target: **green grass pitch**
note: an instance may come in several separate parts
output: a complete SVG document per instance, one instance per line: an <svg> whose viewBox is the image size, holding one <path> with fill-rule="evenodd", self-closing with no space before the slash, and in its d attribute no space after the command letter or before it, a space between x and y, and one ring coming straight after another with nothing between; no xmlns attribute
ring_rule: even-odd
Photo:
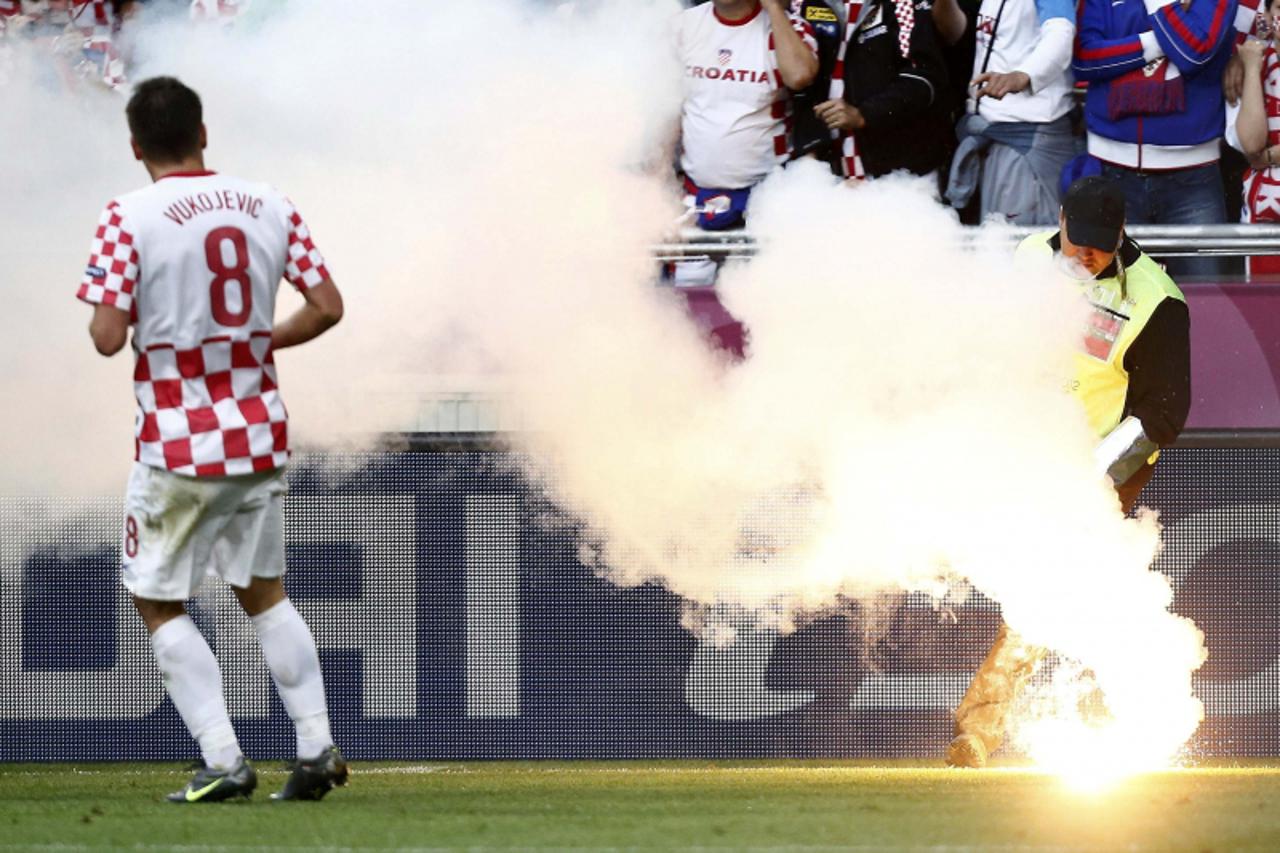
<svg viewBox="0 0 1280 853"><path fill-rule="evenodd" d="M280 764L260 763L260 787L252 802L183 806L161 802L163 793L180 787L189 775L175 764L0 765L0 850L140 849L145 850L531 849L634 850L676 849L797 851L802 850L1280 850L1280 761L1170 771L1131 779L1102 794L1074 793L1052 778L1014 767L962 772L903 762L641 761L401 764L355 763L350 784L319 803L271 803L266 795L284 782Z"/></svg>

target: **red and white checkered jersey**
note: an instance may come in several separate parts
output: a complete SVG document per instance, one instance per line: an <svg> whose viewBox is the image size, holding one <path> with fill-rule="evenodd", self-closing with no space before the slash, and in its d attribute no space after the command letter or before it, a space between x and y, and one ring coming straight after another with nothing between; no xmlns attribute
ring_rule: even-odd
<svg viewBox="0 0 1280 853"><path fill-rule="evenodd" d="M173 174L109 203L102 214L78 297L88 303L110 305L130 313L134 326L137 461L192 477L237 475L277 468L288 460L287 413L279 391L271 344L277 287L282 278L304 291L329 277L323 260L293 204L272 187L210 172Z"/></svg>
<svg viewBox="0 0 1280 853"><path fill-rule="evenodd" d="M681 168L697 186L706 188L739 189L754 185L790 156L791 100L778 69L770 17L760 7L752 18L726 23L711 2L680 12L676 33L678 54L684 67L685 97L683 105ZM817 55L817 41L810 26L793 11L790 22L808 47Z"/></svg>

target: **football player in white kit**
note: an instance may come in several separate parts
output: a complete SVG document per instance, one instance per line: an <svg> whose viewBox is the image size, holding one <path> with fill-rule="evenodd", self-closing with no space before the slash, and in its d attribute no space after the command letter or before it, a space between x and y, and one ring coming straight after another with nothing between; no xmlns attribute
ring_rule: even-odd
<svg viewBox="0 0 1280 853"><path fill-rule="evenodd" d="M107 357L121 351L133 326L136 461L127 486L121 575L151 636L154 653L170 697L201 750L204 766L182 790L168 796L175 802L209 802L250 795L257 778L241 751L225 705L218 662L183 606L211 569L229 583L257 633L272 678L297 731L298 760L278 799L317 799L347 779L347 766L330 733L321 669L313 637L285 593L282 505L289 448L286 410L278 389L273 351L309 341L339 322L344 304L304 223L290 201L272 187L207 171L202 158L207 139L198 95L176 79L162 76L139 83L126 109L134 154L145 166L154 183L109 202L101 217L78 298L95 306L89 332L98 351ZM274 324L276 291L283 277L301 292L305 304L285 320Z"/></svg>

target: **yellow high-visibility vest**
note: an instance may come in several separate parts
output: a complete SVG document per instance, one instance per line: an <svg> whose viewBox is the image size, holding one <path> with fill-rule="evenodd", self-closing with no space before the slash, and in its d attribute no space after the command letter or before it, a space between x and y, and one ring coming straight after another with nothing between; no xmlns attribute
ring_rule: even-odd
<svg viewBox="0 0 1280 853"><path fill-rule="evenodd" d="M1125 355L1160 303L1168 297L1185 302L1183 294L1162 268L1145 253L1141 253L1135 262L1124 268L1125 277L1123 289L1118 275L1103 279L1077 280L1092 307L1080 348L1075 355L1075 375L1070 389L1084 407L1089 423L1100 438L1109 434L1121 421L1128 388L1129 376L1124 364ZM1051 240L1058 232L1054 230L1028 236L1018 247L1016 254L1052 256ZM1118 254L1115 262L1122 263Z"/></svg>

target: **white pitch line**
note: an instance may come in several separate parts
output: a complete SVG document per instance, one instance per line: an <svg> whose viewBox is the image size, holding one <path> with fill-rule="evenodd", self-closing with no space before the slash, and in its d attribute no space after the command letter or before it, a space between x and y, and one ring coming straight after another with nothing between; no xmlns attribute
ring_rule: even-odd
<svg viewBox="0 0 1280 853"><path fill-rule="evenodd" d="M7 778L38 778L74 776L150 776L161 775L182 777L191 775L193 771L182 769L157 768L145 770L93 770L65 769L6 771L0 772L0 782ZM287 775L288 770L263 769L255 765L254 770L259 775Z"/></svg>
<svg viewBox="0 0 1280 853"><path fill-rule="evenodd" d="M626 774L655 774L682 775L706 773L745 773L766 770L799 770L805 772L856 769L852 768L718 768L674 768L585 767L581 768L523 766L518 768L500 764L436 765L420 765L369 767L353 761L353 771L361 775L408 775L444 773L483 773L499 770L508 773L574 775L589 775L605 773ZM10 777L33 778L64 776L118 776L189 775L191 771L181 768L157 767L153 769L99 769L55 768L35 770L14 770L0 772L0 780ZM288 769L265 769L255 763L254 768L259 775L285 775Z"/></svg>
<svg viewBox="0 0 1280 853"><path fill-rule="evenodd" d="M70 776L151 776L158 775L181 776L189 775L192 771L179 768L158 767L153 769L134 769L126 770L98 769L52 768L45 770L20 770L0 772L0 781L8 777L27 778L38 778ZM442 772L469 772L470 768L453 768L446 765L416 765L381 767L365 767L356 762L354 771L362 776L369 775L424 775ZM286 775L289 771L285 769L265 769L255 763L254 769L261 776Z"/></svg>

